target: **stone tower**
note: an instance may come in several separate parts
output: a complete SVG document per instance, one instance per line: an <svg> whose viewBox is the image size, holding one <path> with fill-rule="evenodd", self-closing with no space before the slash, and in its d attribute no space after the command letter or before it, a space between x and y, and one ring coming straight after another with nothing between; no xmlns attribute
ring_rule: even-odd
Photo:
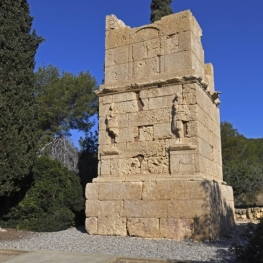
<svg viewBox="0 0 263 263"><path fill-rule="evenodd" d="M99 97L99 162L98 177L86 186L86 228L89 234L132 236L155 238L166 238L179 240L184 238L205 239L213 239L234 225L234 205L232 188L222 181L222 167L218 92L214 88L213 64L204 64L204 53L201 42L202 30L190 11L185 11L167 16L152 24L131 29L113 15L106 17L106 41L105 84L100 87L97 93Z"/></svg>

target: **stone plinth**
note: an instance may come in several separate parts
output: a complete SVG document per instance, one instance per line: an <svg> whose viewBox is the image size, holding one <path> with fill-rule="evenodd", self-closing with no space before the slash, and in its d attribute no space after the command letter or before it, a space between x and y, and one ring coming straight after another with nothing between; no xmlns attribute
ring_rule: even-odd
<svg viewBox="0 0 263 263"><path fill-rule="evenodd" d="M99 162L98 177L86 188L86 229L91 234L114 235L177 239L191 238L200 239L215 238L234 224L234 205L232 188L222 181L222 167L218 92L214 90L213 64L204 64L204 53L201 42L201 28L189 10L165 17L153 24L137 28L130 28L114 16L106 17L106 45L105 84L101 86L97 93L99 97Z"/></svg>

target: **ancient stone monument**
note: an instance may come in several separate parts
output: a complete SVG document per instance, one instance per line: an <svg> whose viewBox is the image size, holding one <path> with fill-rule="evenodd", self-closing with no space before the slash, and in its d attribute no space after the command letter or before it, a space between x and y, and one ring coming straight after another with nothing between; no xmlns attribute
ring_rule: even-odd
<svg viewBox="0 0 263 263"><path fill-rule="evenodd" d="M101 86L97 93L99 97L99 176L86 186L86 228L89 234L131 236L154 238L166 238L178 240L186 238L203 239L213 239L234 225L234 205L232 188L222 181L222 168L218 93L214 89L213 65L204 63L204 53L201 42L202 30L190 10L164 17L155 23L137 28L130 28L113 15L106 17L106 41L105 84Z"/></svg>

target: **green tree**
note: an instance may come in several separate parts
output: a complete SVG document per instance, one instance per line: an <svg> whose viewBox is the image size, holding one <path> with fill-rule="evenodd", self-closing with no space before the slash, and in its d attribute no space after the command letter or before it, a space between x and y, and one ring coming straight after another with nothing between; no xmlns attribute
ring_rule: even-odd
<svg viewBox="0 0 263 263"><path fill-rule="evenodd" d="M20 190L29 173L34 161L36 150L36 145L39 137L38 128L38 120L36 99L34 95L34 71L35 62L34 58L39 44L44 40L37 36L35 31L31 32L31 28L33 19L29 13L29 7L26 0L0 0L0 186L0 198L9 197Z"/></svg>
<svg viewBox="0 0 263 263"><path fill-rule="evenodd" d="M150 19L151 23L153 23L158 20L159 20L164 16L168 15L173 14L173 10L171 9L170 5L172 2L172 0L152 0L151 6L151 15Z"/></svg>
<svg viewBox="0 0 263 263"><path fill-rule="evenodd" d="M97 177L98 173L98 132L93 133L87 133L84 139L81 137L79 141L80 147L81 147L79 155L79 163L78 161L79 174L83 187L85 187L87 183L91 183L93 178Z"/></svg>
<svg viewBox="0 0 263 263"><path fill-rule="evenodd" d="M40 128L42 132L42 137L45 143L49 140L53 140L54 137L58 137L70 135L70 130L73 129L79 130L87 133L93 125L89 118L97 112L97 98L94 92L93 92L97 85L95 78L91 76L89 72L81 72L76 75L64 71L61 73L58 68L51 65L47 67L40 67L35 74L35 80L36 96L39 107L39 118Z"/></svg>
<svg viewBox="0 0 263 263"><path fill-rule="evenodd" d="M12 207L9 213L5 214L1 219L1 226L8 227L14 227L20 229L25 229L35 231L57 231L68 228L70 226L84 222L84 207L85 201L79 177L64 167L58 160L52 160L47 156L43 156L37 159L31 173L33 181L30 188L25 195L16 206Z"/></svg>
<svg viewBox="0 0 263 263"><path fill-rule="evenodd" d="M263 139L249 139L240 134L233 126L230 122L221 122L222 155L223 165L223 175L226 182L233 187L235 199L235 206L245 206L257 204L257 196L263 188L263 168L262 164L263 160Z"/></svg>

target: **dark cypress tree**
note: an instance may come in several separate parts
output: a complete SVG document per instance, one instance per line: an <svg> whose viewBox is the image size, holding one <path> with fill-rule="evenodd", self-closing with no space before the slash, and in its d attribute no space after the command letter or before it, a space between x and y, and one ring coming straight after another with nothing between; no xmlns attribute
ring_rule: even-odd
<svg viewBox="0 0 263 263"><path fill-rule="evenodd" d="M35 31L31 31L33 18L29 15L29 6L26 0L0 0L0 201L11 196L19 191L27 179L34 161L36 151L35 147L38 140L37 106L34 91L34 72L35 61L34 59L37 48L43 39L37 36ZM4 209L1 203L0 210Z"/></svg>
<svg viewBox="0 0 263 263"><path fill-rule="evenodd" d="M151 23L153 23L158 20L159 20L164 16L168 15L173 14L173 10L171 9L170 5L172 2L172 0L152 0L151 6L151 15L150 19Z"/></svg>

